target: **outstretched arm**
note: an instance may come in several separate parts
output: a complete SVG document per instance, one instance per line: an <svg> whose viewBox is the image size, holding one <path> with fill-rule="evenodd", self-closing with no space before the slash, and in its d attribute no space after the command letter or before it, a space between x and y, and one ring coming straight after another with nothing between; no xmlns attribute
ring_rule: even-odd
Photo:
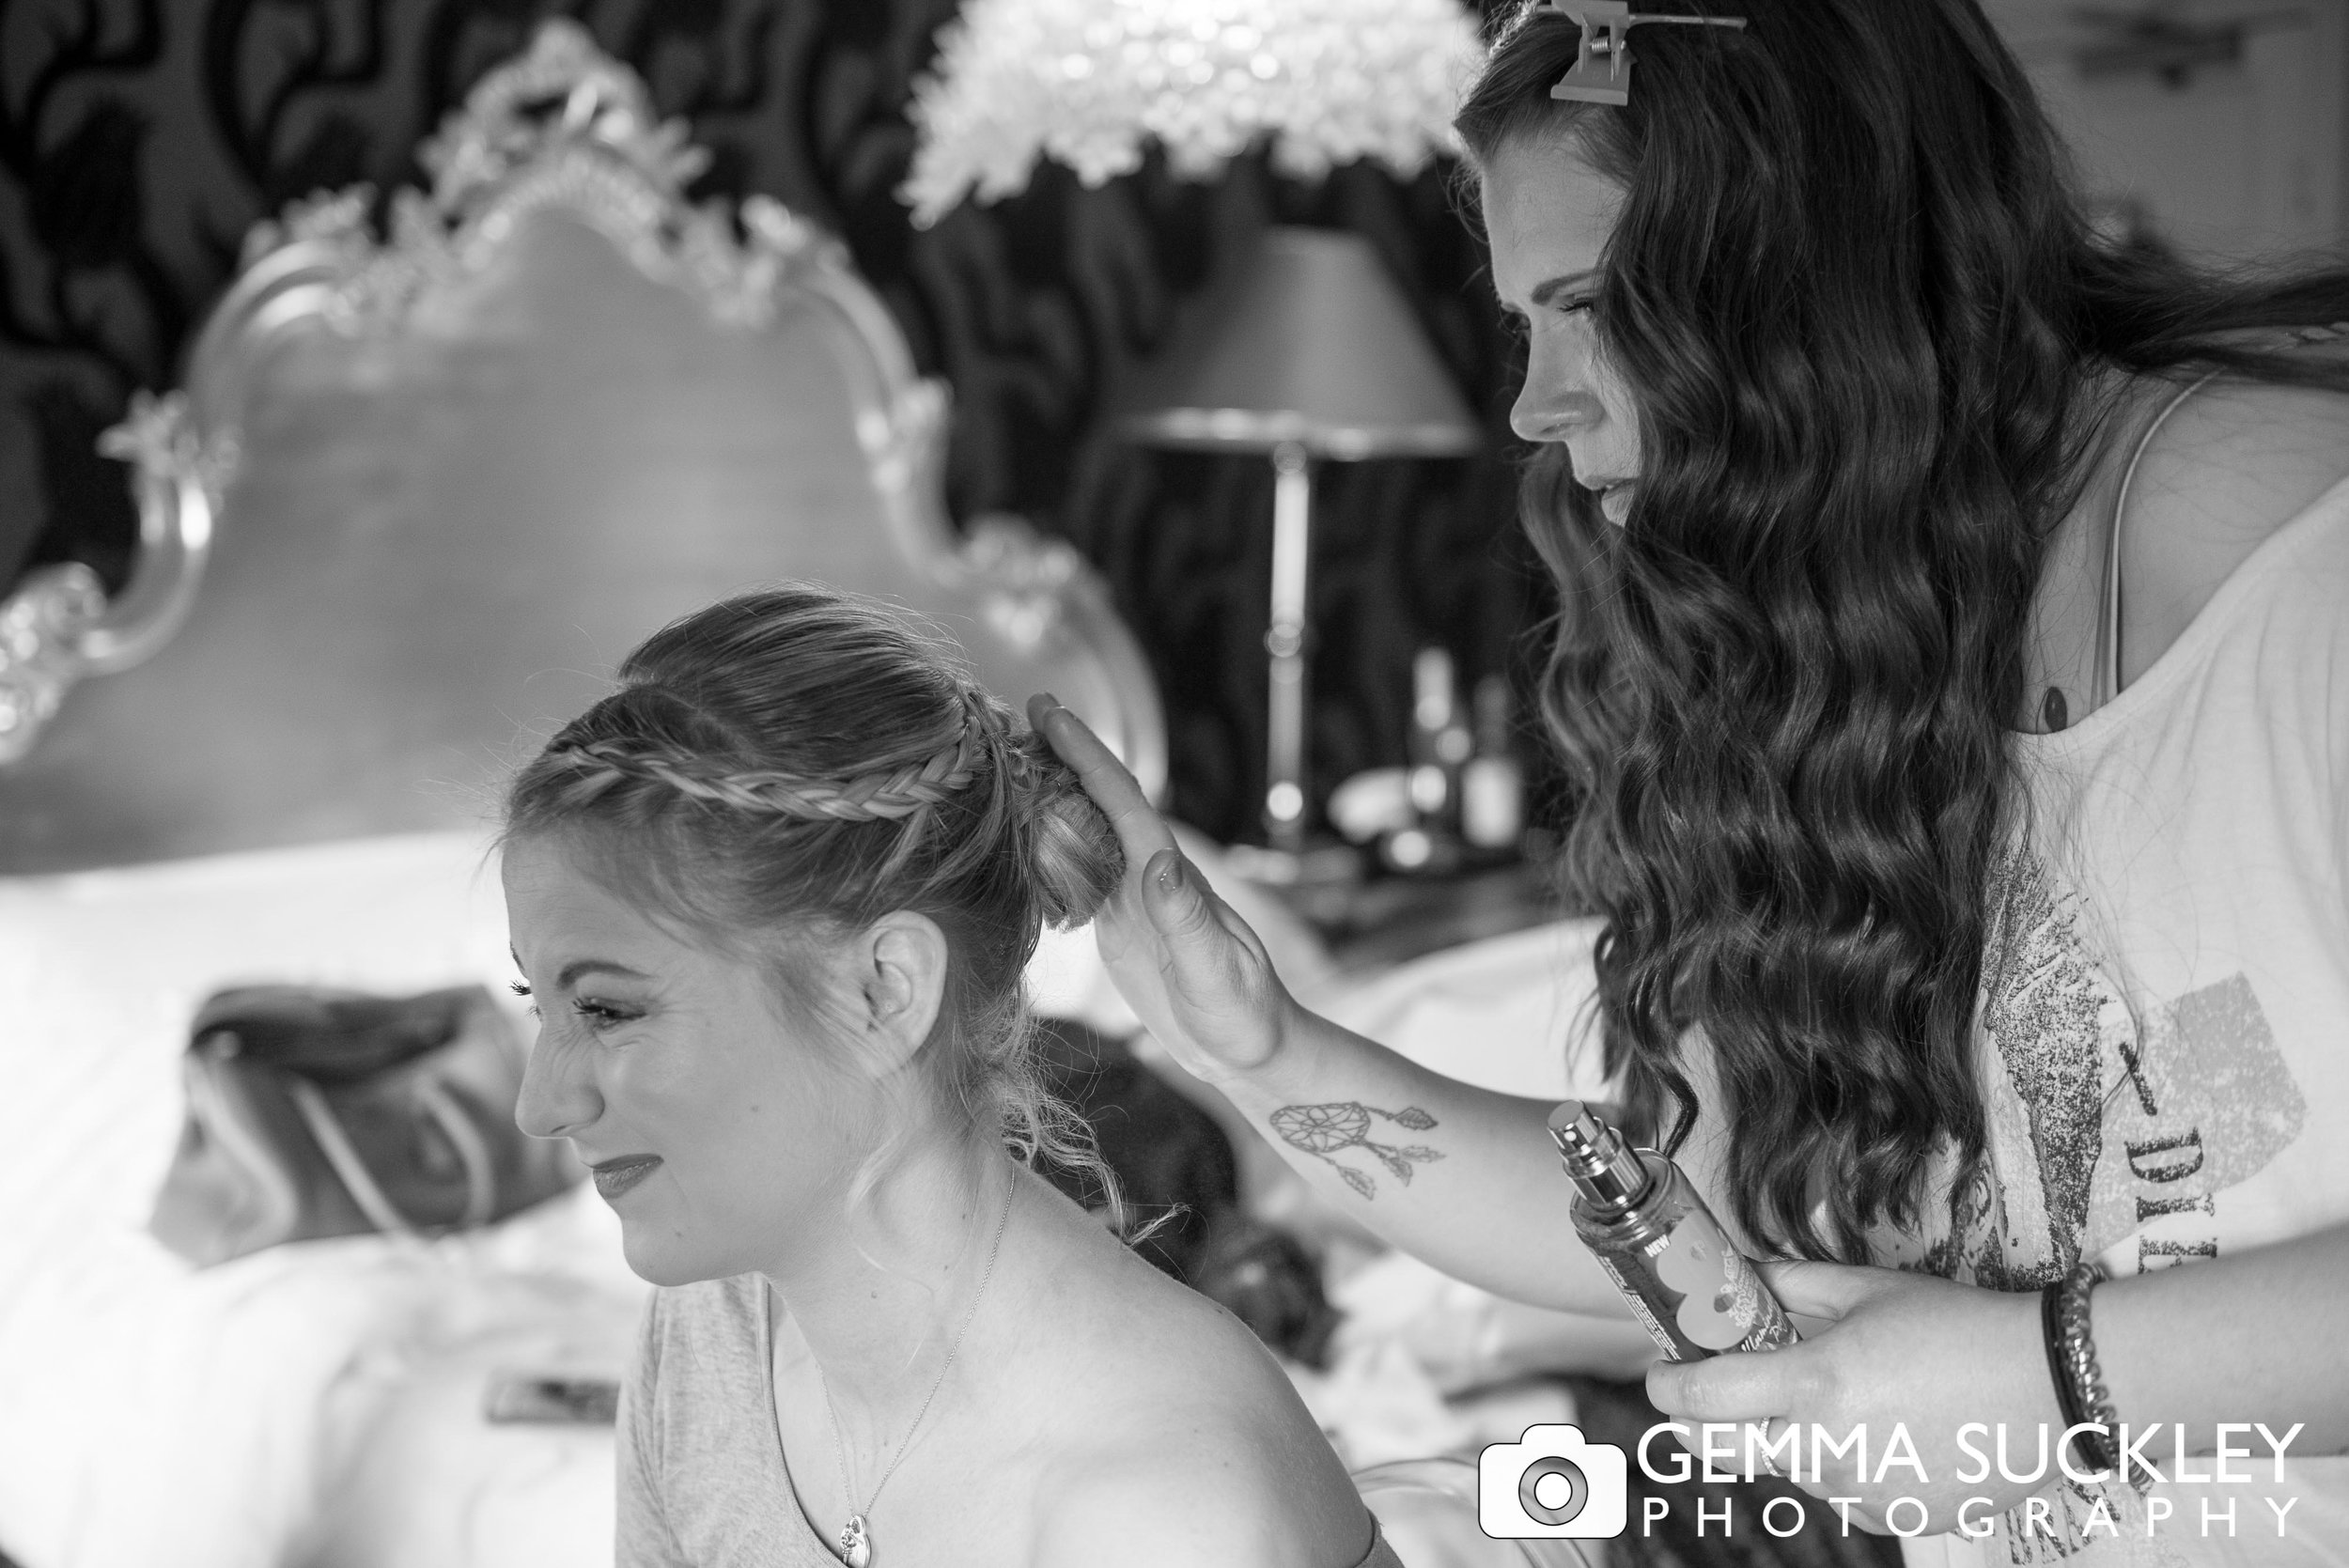
<svg viewBox="0 0 2349 1568"><path fill-rule="evenodd" d="M1455 1277L1527 1304L1613 1316L1625 1312L1619 1296L1574 1232L1567 1210L1572 1194L1545 1126L1550 1105L1475 1088L1427 1070L1299 1006L1274 972L1259 939L1182 856L1172 833L1122 765L1079 719L1046 696L1030 703L1031 722L1075 770L1115 827L1127 858L1126 879L1094 923L1102 958L1129 1004L1178 1063L1222 1094L1309 1182L1391 1243Z"/></svg>

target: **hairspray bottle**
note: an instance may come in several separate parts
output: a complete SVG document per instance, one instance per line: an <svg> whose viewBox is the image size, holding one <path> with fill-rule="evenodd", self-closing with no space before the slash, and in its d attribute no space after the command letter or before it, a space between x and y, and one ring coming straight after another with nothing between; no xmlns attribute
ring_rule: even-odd
<svg viewBox="0 0 2349 1568"><path fill-rule="evenodd" d="M1684 1361L1707 1358L1731 1350L1766 1350L1796 1343L1798 1336L1783 1309L1748 1260L1737 1250L1681 1170L1660 1151L1627 1147L1619 1134L1581 1102L1569 1099L1553 1110L1548 1124L1577 1192L1570 1211L1578 1233L1617 1285L1635 1314L1670 1360Z"/></svg>

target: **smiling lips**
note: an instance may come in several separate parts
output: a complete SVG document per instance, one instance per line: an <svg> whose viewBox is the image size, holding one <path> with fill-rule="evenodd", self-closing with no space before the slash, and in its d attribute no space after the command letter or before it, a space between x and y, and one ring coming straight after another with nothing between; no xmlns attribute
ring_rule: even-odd
<svg viewBox="0 0 2349 1568"><path fill-rule="evenodd" d="M662 1163L659 1156L637 1155L617 1157L590 1166L599 1194L608 1202L614 1202L636 1186Z"/></svg>

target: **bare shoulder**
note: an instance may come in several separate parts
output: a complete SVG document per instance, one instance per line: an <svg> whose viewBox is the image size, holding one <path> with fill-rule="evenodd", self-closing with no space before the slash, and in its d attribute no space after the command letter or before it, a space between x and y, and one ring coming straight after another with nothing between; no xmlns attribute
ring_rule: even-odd
<svg viewBox="0 0 2349 1568"><path fill-rule="evenodd" d="M1040 1468L1034 1531L1038 1563L1283 1564L1283 1568L1354 1568L1369 1546L1369 1520L1349 1478L1288 1377L1246 1326L1215 1304L1132 1258L1131 1266L1068 1289L1058 1380L1067 1404L1051 1453Z"/></svg>
<svg viewBox="0 0 2349 1568"><path fill-rule="evenodd" d="M2131 679L2170 644L2227 579L2264 540L2349 474L2349 394L2324 389L2216 380L2179 406L2148 447L2129 493L2123 521L2124 676Z"/></svg>
<svg viewBox="0 0 2349 1568"><path fill-rule="evenodd" d="M1133 1568L1356 1568L1370 1548L1372 1529L1368 1513L1355 1498L1334 1514L1282 1493L1257 1454L1231 1452L1205 1440L1105 1451L1067 1474L1039 1513L1033 1568L1089 1568L1109 1561Z"/></svg>

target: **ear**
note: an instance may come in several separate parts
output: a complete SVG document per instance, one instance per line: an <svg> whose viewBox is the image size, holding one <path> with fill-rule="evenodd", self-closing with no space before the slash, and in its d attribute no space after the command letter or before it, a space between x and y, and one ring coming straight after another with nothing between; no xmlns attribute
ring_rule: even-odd
<svg viewBox="0 0 2349 1568"><path fill-rule="evenodd" d="M851 942L848 955L852 1017L878 1069L890 1070L908 1063L928 1039L941 1010L950 950L944 932L929 918L917 912L900 910L881 916Z"/></svg>

